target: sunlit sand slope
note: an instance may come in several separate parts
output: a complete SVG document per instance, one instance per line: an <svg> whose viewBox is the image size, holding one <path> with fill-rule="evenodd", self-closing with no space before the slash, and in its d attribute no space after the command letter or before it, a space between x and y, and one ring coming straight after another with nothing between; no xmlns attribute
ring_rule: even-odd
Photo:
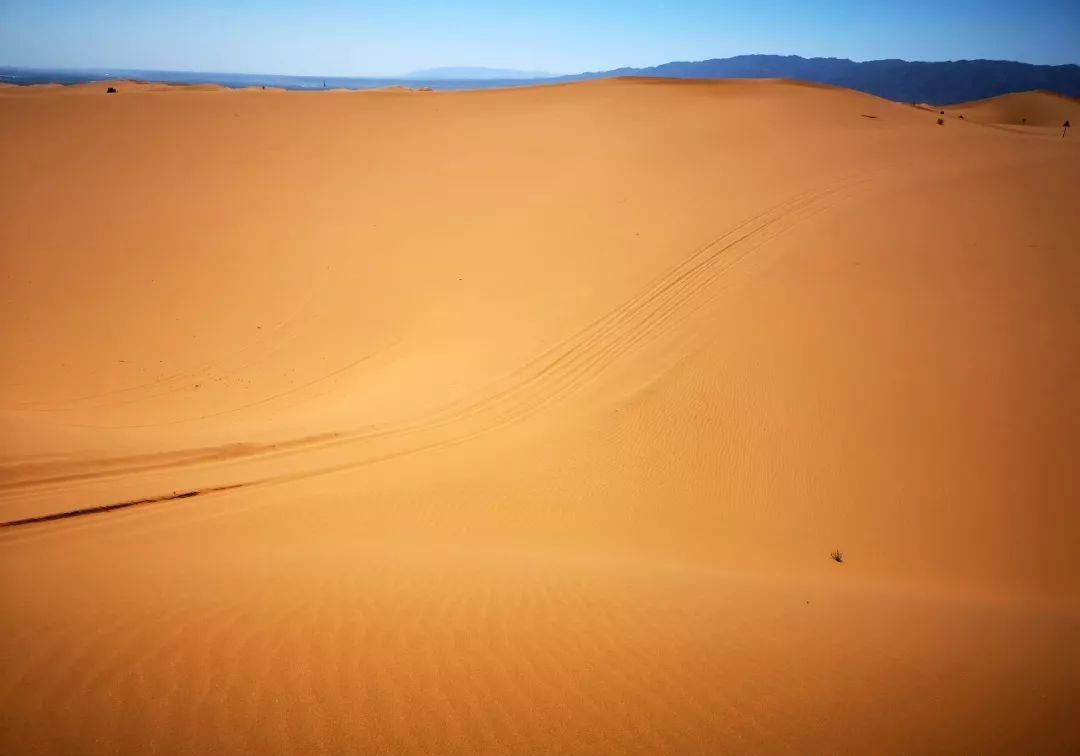
<svg viewBox="0 0 1080 756"><path fill-rule="evenodd" d="M947 112L953 114L962 113L965 118L983 123L1007 125L1022 125L1053 128L1057 129L1059 134L1063 125L1067 120L1074 124L1080 121L1080 100L1044 91L1033 91L1005 95L948 107Z"/></svg>
<svg viewBox="0 0 1080 756"><path fill-rule="evenodd" d="M4 277L0 396L0 753L1068 753L1080 748L1074 705L1080 694L1080 478L1074 450L1080 431L1080 222L1075 195L1080 146L1072 134L990 128L1005 121L968 103L963 121L844 90L778 81L698 82L638 79L461 93L228 91L132 84L0 89L0 260Z"/></svg>

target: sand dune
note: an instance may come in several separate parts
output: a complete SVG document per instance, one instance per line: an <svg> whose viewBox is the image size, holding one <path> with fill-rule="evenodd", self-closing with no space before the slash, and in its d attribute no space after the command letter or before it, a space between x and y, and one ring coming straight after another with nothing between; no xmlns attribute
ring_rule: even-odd
<svg viewBox="0 0 1080 756"><path fill-rule="evenodd" d="M998 127L1019 107L1051 120L1055 102L1039 92L954 107L963 121L844 90L779 81L627 80L456 93L224 91L142 84L0 89L0 247L4 272L0 456L0 521L41 520L0 528L1 751L25 753L367 753L1068 752L1080 747L1072 706L1080 692L1080 478L1072 458L1080 420L1080 264L1074 183L1080 163L1078 140L1027 137Z"/></svg>
<svg viewBox="0 0 1080 756"><path fill-rule="evenodd" d="M1065 120L1076 123L1080 114L1080 100L1050 92L1033 91L1006 95L947 107L947 113L963 113L965 118L982 123L1054 128L1059 133Z"/></svg>

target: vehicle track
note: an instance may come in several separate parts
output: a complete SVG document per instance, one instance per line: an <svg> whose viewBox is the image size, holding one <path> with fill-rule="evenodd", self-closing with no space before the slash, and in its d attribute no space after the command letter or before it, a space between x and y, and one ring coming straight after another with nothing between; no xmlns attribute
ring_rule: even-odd
<svg viewBox="0 0 1080 756"><path fill-rule="evenodd" d="M228 475L228 486L271 484L337 472L424 451L450 446L526 419L591 383L618 359L663 337L721 295L731 271L748 262L757 250L819 213L828 211L834 200L869 180L857 175L792 197L739 223L700 247L637 294L478 393L458 401L424 417L380 428L316 437L301 443L286 442L245 455L197 464L240 466L247 462L265 462L286 457L307 456L312 461L297 472L243 479ZM88 474L87 478L119 477L139 471L140 465L116 466L102 473ZM23 491L38 489L60 479L22 480L16 485ZM79 475L61 478L67 486L77 483ZM0 497L12 487L0 484Z"/></svg>

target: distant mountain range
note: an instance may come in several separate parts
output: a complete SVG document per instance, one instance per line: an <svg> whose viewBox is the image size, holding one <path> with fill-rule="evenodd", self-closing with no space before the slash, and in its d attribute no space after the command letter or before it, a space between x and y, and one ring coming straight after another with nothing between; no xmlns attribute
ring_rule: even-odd
<svg viewBox="0 0 1080 756"><path fill-rule="evenodd" d="M553 74L547 72L479 67L441 67L416 71L403 75L403 79L436 80L504 80L527 79L548 79L553 78Z"/></svg>
<svg viewBox="0 0 1080 756"><path fill-rule="evenodd" d="M0 68L0 81L18 84L51 83L68 84L116 78L126 78L173 83L213 83L228 87L272 86L290 89L312 89L333 88L364 89L385 86L416 86L422 84L435 89L470 89L519 86L622 76L644 76L678 78L789 78L844 87L903 102L923 102L943 105L985 98L1008 93L1040 89L1080 98L1080 67L1074 64L1049 66L1006 61L970 60L943 62L911 62L900 60L852 61L848 59L769 55L748 55L693 62L673 62L646 68L624 68L557 77L541 72L468 67L449 67L416 71L399 78L286 76L276 75L134 70L72 70Z"/></svg>
<svg viewBox="0 0 1080 756"><path fill-rule="evenodd" d="M643 76L685 78L789 78L844 87L865 92L895 101L951 104L1014 92L1042 89L1076 97L1080 95L1080 67L1074 64L1051 66L1006 61L966 60L943 62L911 62L895 59L856 62L848 59L769 55L744 55L735 57L692 62L673 62L646 68L622 68L559 78L564 81L622 76Z"/></svg>

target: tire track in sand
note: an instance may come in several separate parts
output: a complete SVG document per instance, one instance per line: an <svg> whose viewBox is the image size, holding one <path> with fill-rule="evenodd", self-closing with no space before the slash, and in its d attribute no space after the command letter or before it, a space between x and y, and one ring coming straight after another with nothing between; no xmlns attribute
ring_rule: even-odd
<svg viewBox="0 0 1080 756"><path fill-rule="evenodd" d="M285 444L244 457L209 464L232 465L234 472L220 484L202 490L280 483L337 472L460 443L530 417L587 385L618 359L663 337L721 295L730 272L752 259L754 252L809 219L831 208L834 199L869 180L864 177L852 177L794 196L746 219L701 246L637 294L478 393L421 418L377 429L313 439L308 443ZM235 468L301 456L308 457L298 470L276 475L238 475ZM105 474L110 477L123 477L128 470L116 467ZM80 508L87 514L104 510L100 506ZM33 481L22 481L19 488L38 487ZM146 497L156 501L167 497Z"/></svg>

